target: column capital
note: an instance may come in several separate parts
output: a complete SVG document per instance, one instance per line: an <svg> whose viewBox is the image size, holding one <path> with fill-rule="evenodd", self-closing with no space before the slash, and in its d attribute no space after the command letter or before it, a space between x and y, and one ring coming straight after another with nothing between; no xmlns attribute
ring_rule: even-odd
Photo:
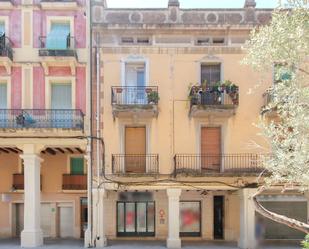
<svg viewBox="0 0 309 249"><path fill-rule="evenodd" d="M40 162L40 163L44 161L38 154L21 154L20 157L21 158L26 161L27 160L34 160Z"/></svg>
<svg viewBox="0 0 309 249"><path fill-rule="evenodd" d="M170 199L170 197L179 198L181 194L181 189L175 188L171 188L167 189L167 194Z"/></svg>

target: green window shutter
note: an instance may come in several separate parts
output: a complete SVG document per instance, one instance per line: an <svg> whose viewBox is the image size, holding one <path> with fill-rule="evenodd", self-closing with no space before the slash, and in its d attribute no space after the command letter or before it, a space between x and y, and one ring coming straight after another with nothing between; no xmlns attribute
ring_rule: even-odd
<svg viewBox="0 0 309 249"><path fill-rule="evenodd" d="M74 175L83 175L84 173L84 159L82 158L71 158L70 163L71 174Z"/></svg>

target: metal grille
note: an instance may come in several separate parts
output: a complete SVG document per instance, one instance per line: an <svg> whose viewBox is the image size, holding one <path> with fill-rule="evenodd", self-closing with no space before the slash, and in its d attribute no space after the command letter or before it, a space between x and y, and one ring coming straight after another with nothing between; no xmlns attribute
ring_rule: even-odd
<svg viewBox="0 0 309 249"><path fill-rule="evenodd" d="M116 154L112 155L112 170L114 174L135 173L154 174L158 174L159 172L159 155L157 154L136 155L130 154ZM135 172L131 170L129 169L135 169Z"/></svg>
<svg viewBox="0 0 309 249"><path fill-rule="evenodd" d="M58 128L73 129L84 130L84 115L81 110L54 109L0 109L0 128L12 128L16 129L31 128Z"/></svg>
<svg viewBox="0 0 309 249"><path fill-rule="evenodd" d="M239 173L259 173L264 169L263 166L264 161L267 155L257 154L213 154L206 155L192 154L179 154L174 156L175 169L175 173Z"/></svg>
<svg viewBox="0 0 309 249"><path fill-rule="evenodd" d="M112 87L111 92L112 90L112 104L121 105L139 105L158 104L159 97L158 92L158 87L152 86L142 87L144 86L138 87L140 86L127 86L123 87Z"/></svg>

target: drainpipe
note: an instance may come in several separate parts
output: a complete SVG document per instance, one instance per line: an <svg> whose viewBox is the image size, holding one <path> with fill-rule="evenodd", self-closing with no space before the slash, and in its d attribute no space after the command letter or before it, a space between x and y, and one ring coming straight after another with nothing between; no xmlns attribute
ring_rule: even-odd
<svg viewBox="0 0 309 249"><path fill-rule="evenodd" d="M97 33L96 42L96 89L96 136L97 138L100 138L100 56L99 45L98 45L100 41L99 36ZM96 143L97 155L97 187L99 191L100 183L99 179L100 177L101 164L100 159L100 141L101 140L97 139Z"/></svg>
<svg viewBox="0 0 309 249"><path fill-rule="evenodd" d="M87 25L89 28L88 36L89 42L89 50L90 52L88 57L89 61L88 74L88 84L90 84L89 93L88 93L90 105L89 108L90 122L88 131L90 136L88 143L87 154L88 158L87 179L87 217L87 229L85 235L85 241L84 246L90 248L94 246L93 241L93 225L92 227L93 219L92 210L93 204L92 197L92 191L93 185L92 187L93 175L92 169L93 161L93 150L92 152L93 141L92 134L93 130L92 126L93 120L92 92L92 58L93 60L92 51L92 32L93 34L92 27L92 0L86 2L87 6L88 13L85 15L89 15Z"/></svg>

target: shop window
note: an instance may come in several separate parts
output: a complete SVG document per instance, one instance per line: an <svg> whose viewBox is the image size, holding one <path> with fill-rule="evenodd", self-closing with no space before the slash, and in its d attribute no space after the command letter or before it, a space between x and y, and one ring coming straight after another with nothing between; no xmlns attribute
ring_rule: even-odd
<svg viewBox="0 0 309 249"><path fill-rule="evenodd" d="M180 202L180 236L201 236L201 203L198 201L184 201Z"/></svg>

